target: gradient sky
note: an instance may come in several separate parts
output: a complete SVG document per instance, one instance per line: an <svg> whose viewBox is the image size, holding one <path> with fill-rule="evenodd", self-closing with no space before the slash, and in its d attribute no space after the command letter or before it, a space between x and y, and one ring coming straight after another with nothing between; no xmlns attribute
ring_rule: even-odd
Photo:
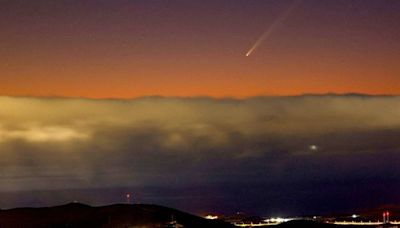
<svg viewBox="0 0 400 228"><path fill-rule="evenodd" d="M181 96L245 97L259 95L290 95L306 93L341 93L400 94L400 22L400 2L396 0L303 0L254 52L250 57L244 55L256 41L291 5L293 1L252 0L182 1L74 0L67 1L39 0L0 0L0 95L56 96L102 98L128 98L152 95Z"/></svg>

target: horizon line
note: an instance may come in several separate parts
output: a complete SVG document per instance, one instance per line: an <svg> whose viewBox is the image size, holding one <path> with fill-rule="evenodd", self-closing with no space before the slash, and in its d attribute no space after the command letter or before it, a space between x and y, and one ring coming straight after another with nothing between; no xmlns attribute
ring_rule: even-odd
<svg viewBox="0 0 400 228"><path fill-rule="evenodd" d="M356 97L399 97L400 94L380 94L362 93L354 92L342 93L328 92L326 93L303 93L299 94L277 95L264 95L242 96L218 96L206 95L184 96L178 96L174 95L170 96L160 95L147 95L132 97L96 97L74 96L46 95L5 95L0 94L0 98L26 98L49 99L72 99L95 100L122 100L130 101L128 100L147 99L155 98L164 99L170 98L175 99L203 99L226 100L247 100L259 98L286 98L305 97L309 96L320 97L328 96L349 97L351 96Z"/></svg>

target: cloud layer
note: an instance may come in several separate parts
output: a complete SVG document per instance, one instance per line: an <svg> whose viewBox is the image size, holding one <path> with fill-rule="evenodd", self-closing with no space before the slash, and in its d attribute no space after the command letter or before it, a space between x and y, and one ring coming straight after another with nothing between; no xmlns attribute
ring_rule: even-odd
<svg viewBox="0 0 400 228"><path fill-rule="evenodd" d="M363 179L396 178L400 170L396 162L400 157L400 97L344 96L261 97L242 100L201 98L162 98L154 97L129 100L88 100L84 99L0 97L0 191L131 186L187 186L202 185L211 186L222 183L235 185L248 184L261 184L266 186L274 184L308 183L314 181L346 181Z"/></svg>

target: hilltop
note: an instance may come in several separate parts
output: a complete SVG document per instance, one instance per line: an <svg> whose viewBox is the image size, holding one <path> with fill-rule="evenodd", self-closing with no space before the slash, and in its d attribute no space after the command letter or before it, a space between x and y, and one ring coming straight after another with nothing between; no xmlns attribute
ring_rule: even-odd
<svg viewBox="0 0 400 228"><path fill-rule="evenodd" d="M166 227L169 222L173 219L185 227L202 228L206 227L213 228L213 227L230 228L235 226L221 221L209 220L174 209L156 205L138 204L131 205L127 204L118 204L106 206L94 207L78 203L71 203L54 207L32 208L20 208L4 210L0 210L0 227L84 227L144 227L148 228L157 227Z"/></svg>

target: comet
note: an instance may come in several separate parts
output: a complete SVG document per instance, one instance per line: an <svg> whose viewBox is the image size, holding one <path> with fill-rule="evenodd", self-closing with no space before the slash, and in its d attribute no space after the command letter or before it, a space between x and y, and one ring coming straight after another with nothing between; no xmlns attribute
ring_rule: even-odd
<svg viewBox="0 0 400 228"><path fill-rule="evenodd" d="M291 13L299 4L301 0L294 0L290 6L280 15L276 18L266 31L260 36L250 49L246 52L245 56L248 57L257 49L259 45L271 35L276 29L278 27L288 18Z"/></svg>

